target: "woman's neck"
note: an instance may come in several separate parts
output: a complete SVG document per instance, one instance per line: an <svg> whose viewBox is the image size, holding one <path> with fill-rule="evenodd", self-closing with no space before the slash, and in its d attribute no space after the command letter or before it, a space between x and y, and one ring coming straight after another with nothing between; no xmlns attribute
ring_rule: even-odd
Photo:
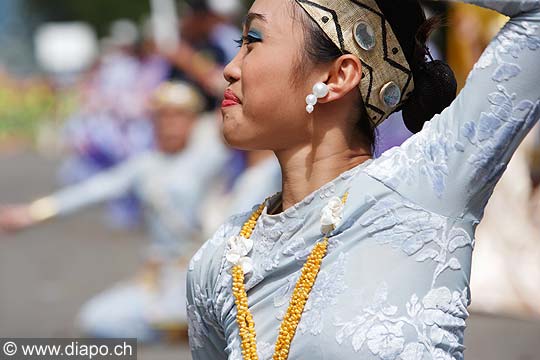
<svg viewBox="0 0 540 360"><path fill-rule="evenodd" d="M324 141L315 146L311 144L299 148L276 152L282 171L282 208L277 212L285 210L299 202L311 193L337 177L342 173L362 163L371 158L371 152L363 146L352 147L344 141Z"/></svg>
<svg viewBox="0 0 540 360"><path fill-rule="evenodd" d="M247 154L246 159L247 167L252 167L264 161L274 155L273 154L272 151L266 150L256 150L254 151L249 151Z"/></svg>

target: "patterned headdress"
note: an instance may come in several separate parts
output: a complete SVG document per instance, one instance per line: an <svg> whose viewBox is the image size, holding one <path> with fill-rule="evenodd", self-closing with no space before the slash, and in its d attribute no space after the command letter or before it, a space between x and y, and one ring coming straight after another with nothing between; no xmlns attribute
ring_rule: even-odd
<svg viewBox="0 0 540 360"><path fill-rule="evenodd" d="M361 61L363 67L362 72L362 80L359 87L365 107L373 125L378 125L383 121L405 101L414 89L412 72L394 32L375 0L295 0L309 15L340 50L344 53L350 53L357 56Z"/></svg>

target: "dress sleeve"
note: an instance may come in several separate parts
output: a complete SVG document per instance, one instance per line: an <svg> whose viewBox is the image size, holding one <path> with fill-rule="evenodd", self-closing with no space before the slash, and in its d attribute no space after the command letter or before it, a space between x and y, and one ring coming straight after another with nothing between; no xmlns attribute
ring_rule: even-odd
<svg viewBox="0 0 540 360"><path fill-rule="evenodd" d="M205 306L207 305L200 293L201 289L198 285L201 281L195 273L189 271L187 279L187 312L189 324L189 331L188 329L190 347L193 360L220 359L226 359L224 350L226 346L225 338L219 333L215 327L211 326L208 317L208 312Z"/></svg>
<svg viewBox="0 0 540 360"><path fill-rule="evenodd" d="M238 232L241 225L251 213L244 213L237 215L231 216L195 254L189 264L187 280L187 310L189 330L189 341L193 360L200 360L212 359L221 360L227 359L226 351L227 343L223 326L223 315L220 310L224 296L219 292L223 281L220 277L222 269L222 262L226 239L232 234Z"/></svg>
<svg viewBox="0 0 540 360"><path fill-rule="evenodd" d="M510 17L509 21L491 42L469 75L465 86L452 104L426 124L422 130L410 138L401 146L390 150L366 168L369 174L405 197L431 211L450 217L480 220L487 201L516 148L540 116L540 50L540 0L512 1L488 1L470 0L464 1L496 10Z"/></svg>

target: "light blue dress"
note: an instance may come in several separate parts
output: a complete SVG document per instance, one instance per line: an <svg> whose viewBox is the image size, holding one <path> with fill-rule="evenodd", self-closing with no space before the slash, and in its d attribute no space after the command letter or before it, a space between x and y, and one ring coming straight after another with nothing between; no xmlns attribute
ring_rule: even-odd
<svg viewBox="0 0 540 360"><path fill-rule="evenodd" d="M510 21L492 42L472 71L465 87L453 103L401 146L389 150L380 158L366 162L344 173L281 214L269 215L265 207L252 236L255 245L249 256L253 260L254 270L245 278L250 310L254 317L260 359L271 359L279 327L301 269L314 244L321 241L321 211L332 197L350 193L339 225L331 234L329 250L306 306L291 346L289 359L416 359L462 359L464 355L464 333L471 297L469 282L475 229L496 183L517 146L540 116L540 1L492 1L477 2L510 16ZM193 257L188 274L188 315L190 319L190 343L194 359L241 359L241 349L231 285L230 264L225 258L229 237L237 235L249 214L245 213L230 218ZM269 200L270 206L279 198L279 193Z"/></svg>

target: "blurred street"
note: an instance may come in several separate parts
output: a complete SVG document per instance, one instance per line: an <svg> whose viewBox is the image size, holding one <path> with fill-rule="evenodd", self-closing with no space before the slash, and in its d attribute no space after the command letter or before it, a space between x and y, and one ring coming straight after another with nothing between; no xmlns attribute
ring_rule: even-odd
<svg viewBox="0 0 540 360"><path fill-rule="evenodd" d="M142 234L137 232L113 231L104 226L103 213L94 209L73 217L63 219L8 237L0 235L0 337L78 337L73 321L81 304L92 295L110 286L117 280L125 279L136 270L140 247L145 243ZM528 321L472 314L466 334L466 360L529 360L540 359L537 345L540 338L540 321ZM7 203L28 200L53 190L58 161L43 158L31 153L2 153L0 157L0 202ZM139 348L139 360L190 359L187 345L160 345Z"/></svg>

